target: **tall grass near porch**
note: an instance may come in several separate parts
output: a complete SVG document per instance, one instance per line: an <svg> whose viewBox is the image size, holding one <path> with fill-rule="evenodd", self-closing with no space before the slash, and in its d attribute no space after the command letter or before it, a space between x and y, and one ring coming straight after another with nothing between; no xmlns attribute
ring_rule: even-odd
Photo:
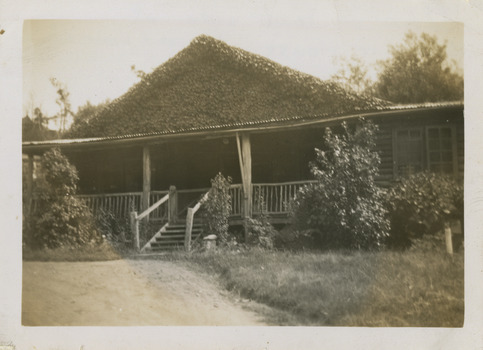
<svg viewBox="0 0 483 350"><path fill-rule="evenodd" d="M194 254L188 257L188 264L196 268L218 276L226 288L240 293L242 297L252 299L271 306L277 315L268 315L275 324L297 325L356 326L401 326L462 327L464 318L464 292L463 253L458 254L452 259L441 252L414 251L400 252L346 252L312 253L274 252L259 250L252 250L245 253L219 252L204 254Z"/></svg>

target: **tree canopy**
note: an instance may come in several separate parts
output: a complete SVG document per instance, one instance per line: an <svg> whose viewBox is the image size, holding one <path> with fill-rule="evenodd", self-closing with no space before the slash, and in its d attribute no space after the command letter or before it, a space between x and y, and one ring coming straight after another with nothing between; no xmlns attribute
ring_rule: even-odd
<svg viewBox="0 0 483 350"><path fill-rule="evenodd" d="M412 32L408 32L402 44L389 47L391 57L386 60L378 62L380 73L374 87L376 96L383 99L398 103L415 103L459 100L463 100L463 77L457 73L447 60L446 44L438 44L437 37L424 33L419 36Z"/></svg>
<svg viewBox="0 0 483 350"><path fill-rule="evenodd" d="M332 75L331 79L341 85L346 89L353 91L360 94L370 94L372 86L374 83L368 76L368 68L364 61L358 56L353 54L350 58L341 57L337 59L339 69L336 74Z"/></svg>
<svg viewBox="0 0 483 350"><path fill-rule="evenodd" d="M52 119L43 114L40 108L36 107L33 111L33 116L26 115L22 120L22 141L41 141L54 139L58 137L57 132L48 128L48 120Z"/></svg>

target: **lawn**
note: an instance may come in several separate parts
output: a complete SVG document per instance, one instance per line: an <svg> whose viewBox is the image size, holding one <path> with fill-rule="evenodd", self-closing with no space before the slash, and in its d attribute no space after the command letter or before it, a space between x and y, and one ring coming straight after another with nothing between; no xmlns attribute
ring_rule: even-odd
<svg viewBox="0 0 483 350"><path fill-rule="evenodd" d="M162 258L185 263L193 269L215 275L220 279L224 287L246 298L271 306L266 316L275 324L289 325L330 326L462 327L464 320L464 257L462 251L451 258L442 251L370 252L291 252L252 250L243 252L220 251L187 255L179 253L169 254Z"/></svg>

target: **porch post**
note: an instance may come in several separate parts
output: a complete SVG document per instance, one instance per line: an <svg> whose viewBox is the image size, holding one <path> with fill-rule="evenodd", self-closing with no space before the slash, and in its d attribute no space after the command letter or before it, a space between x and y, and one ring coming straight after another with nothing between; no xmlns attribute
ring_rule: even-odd
<svg viewBox="0 0 483 350"><path fill-rule="evenodd" d="M168 211L168 221L170 224L174 224L177 222L178 206L178 195L175 186L170 186L169 190Z"/></svg>
<svg viewBox="0 0 483 350"><path fill-rule="evenodd" d="M31 209L32 205L33 183L33 173L34 169L33 160L33 155L29 153L28 158L28 164L26 178L27 182L26 197L26 203L24 203L25 212L24 215L29 218L30 216Z"/></svg>
<svg viewBox="0 0 483 350"><path fill-rule="evenodd" d="M252 215L252 167L251 150L250 135L245 133L241 133L241 139L237 133L237 142L239 157L241 171L241 175L243 184L243 219L250 218ZM247 237L247 232L245 229L245 240Z"/></svg>
<svg viewBox="0 0 483 350"><path fill-rule="evenodd" d="M149 208L151 184L151 174L150 149L148 145L143 147L143 183L142 206L141 212ZM146 216L146 222L148 219Z"/></svg>

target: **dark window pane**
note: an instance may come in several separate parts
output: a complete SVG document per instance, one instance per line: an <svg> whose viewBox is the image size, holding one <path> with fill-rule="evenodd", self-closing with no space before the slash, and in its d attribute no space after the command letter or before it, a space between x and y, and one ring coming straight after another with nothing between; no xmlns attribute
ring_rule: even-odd
<svg viewBox="0 0 483 350"><path fill-rule="evenodd" d="M436 162L441 160L441 154L438 152L430 152L430 156L429 158L431 162Z"/></svg>
<svg viewBox="0 0 483 350"><path fill-rule="evenodd" d="M452 148L452 144L451 139L442 139L441 142L441 148L445 150L450 150Z"/></svg>
<svg viewBox="0 0 483 350"><path fill-rule="evenodd" d="M452 152L442 152L442 160L447 162L451 162L452 160Z"/></svg>
<svg viewBox="0 0 483 350"><path fill-rule="evenodd" d="M400 138L407 138L408 136L409 130L398 130L397 133L397 137Z"/></svg>
<svg viewBox="0 0 483 350"><path fill-rule="evenodd" d="M439 139L430 139L429 138L428 143L429 150L439 150L440 146L440 142Z"/></svg>
<svg viewBox="0 0 483 350"><path fill-rule="evenodd" d="M429 129L428 130L428 136L429 138L433 138L434 140L434 138L438 139L439 137L439 129L435 128L431 128Z"/></svg>
<svg viewBox="0 0 483 350"><path fill-rule="evenodd" d="M449 128L441 128L441 137L446 138L451 138L451 129Z"/></svg>
<svg viewBox="0 0 483 350"><path fill-rule="evenodd" d="M419 139L421 136L421 131L419 130L411 130L410 133L410 137L414 139Z"/></svg>

